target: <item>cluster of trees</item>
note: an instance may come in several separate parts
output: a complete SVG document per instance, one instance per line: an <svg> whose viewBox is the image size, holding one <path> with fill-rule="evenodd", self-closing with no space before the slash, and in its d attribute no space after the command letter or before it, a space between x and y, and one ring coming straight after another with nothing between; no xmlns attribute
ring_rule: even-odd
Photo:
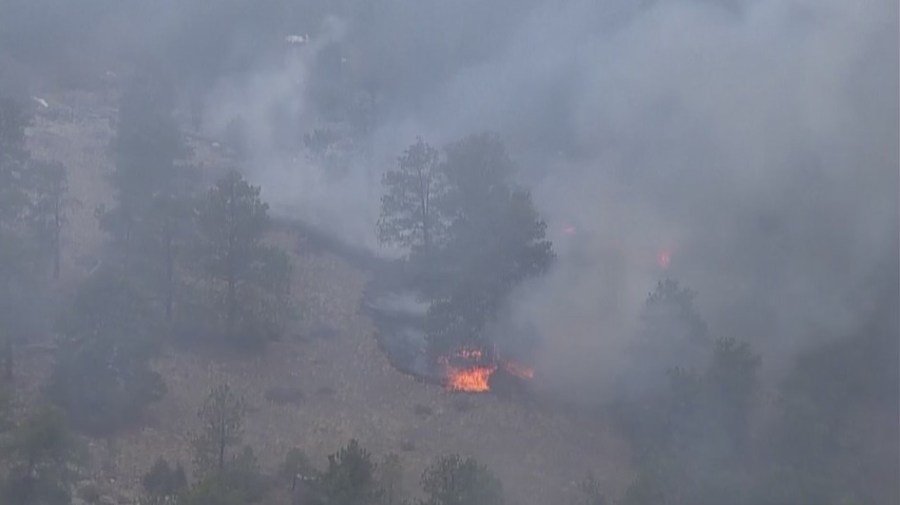
<svg viewBox="0 0 900 505"><path fill-rule="evenodd" d="M0 99L0 338L6 383L13 380L15 346L36 334L56 334L56 364L45 393L66 412L74 428L91 433L105 433L139 419L142 407L166 392L162 379L149 364L167 338L177 337L224 343L243 349L256 349L279 334L288 315L290 265L286 253L264 241L269 220L267 204L260 198L260 188L247 183L236 170L228 170L207 190L201 188L199 171L189 163L190 151L174 116L173 90L159 72L149 71L138 74L122 96L115 135L109 148L115 167L110 179L115 192L113 205L95 210L100 226L111 238L95 269L77 285L73 299L53 303L54 281L60 277L64 229L73 200L67 194L66 168L62 163L33 160L26 146L25 131L31 116L23 100Z"/></svg>
<svg viewBox="0 0 900 505"><path fill-rule="evenodd" d="M406 260L411 272L410 283L430 304L427 319L429 352L433 358L464 346L471 346L487 351L491 348L486 329L516 285L526 279L544 273L553 259L552 245L545 235L546 225L536 211L529 192L513 183L515 166L498 135L481 132L445 146L443 153L420 139L400 156L397 168L386 173L383 179L385 190L377 230L379 241L408 249Z"/></svg>
<svg viewBox="0 0 900 505"><path fill-rule="evenodd" d="M111 259L121 275L138 283L167 325L183 328L189 322L179 317L177 307L184 307L182 314L191 314L190 332L223 334L234 343L254 347L277 333L287 293L289 265L284 252L263 242L268 220L268 205L260 199L260 188L249 184L234 169L230 170L204 193L198 189L199 172L188 162L189 151L174 115L174 91L160 71L138 76L122 97L116 135L110 146L116 167L112 179L115 189L115 205L97 210L101 225L111 238ZM205 328L194 327L196 320L205 323ZM197 319L197 313L206 313L209 317Z"/></svg>
<svg viewBox="0 0 900 505"><path fill-rule="evenodd" d="M632 381L637 383L620 402L617 409L623 431L633 445L637 475L622 500L623 505L646 505L658 503L775 505L789 503L889 503L898 499L896 486L873 486L870 472L875 472L869 457L879 451L859 433L882 424L896 441L897 367L885 361L897 359L897 320L886 304L871 315L871 323L860 333L835 339L833 343L801 354L769 400L759 375L762 361L749 344L726 338L713 338L693 305L695 293L668 279L651 292L641 316L641 329L635 339ZM896 454L881 462L897 469ZM886 290L885 301L897 300Z"/></svg>
<svg viewBox="0 0 900 505"><path fill-rule="evenodd" d="M422 473L420 481L424 498L414 501L407 500L402 485L403 468L399 456L390 453L379 462L356 440L351 440L330 456L324 469L317 469L299 448L291 449L275 475L267 475L261 472L252 448L243 444L243 427L246 410L246 402L227 385L220 385L213 389L198 412L202 427L193 437L193 466L194 482L189 482L180 463L172 464L160 458L143 478L144 493L140 502L145 505L242 505L258 502L270 495L281 495L285 503L308 505L499 505L504 503L502 485L489 469L472 458L464 458L454 454L440 457Z"/></svg>

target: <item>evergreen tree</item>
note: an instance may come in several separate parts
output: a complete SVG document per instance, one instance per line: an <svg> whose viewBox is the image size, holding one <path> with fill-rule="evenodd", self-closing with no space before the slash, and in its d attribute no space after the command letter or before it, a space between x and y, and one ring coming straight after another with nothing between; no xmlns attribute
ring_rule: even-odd
<svg viewBox="0 0 900 505"><path fill-rule="evenodd" d="M379 488L376 478L377 465L373 462L368 451L359 445L358 441L352 439L347 445L328 457L328 467L319 477L315 485L316 490L315 503L319 505L368 505L380 502L384 492Z"/></svg>
<svg viewBox="0 0 900 505"><path fill-rule="evenodd" d="M204 403L197 413L202 423L201 431L193 438L195 471L202 476L219 476L223 474L229 459L229 452L240 445L243 435L243 425L246 412L246 404L243 399L235 394L227 384L222 384L211 390Z"/></svg>
<svg viewBox="0 0 900 505"><path fill-rule="evenodd" d="M197 217L197 235L196 253L203 276L211 282L211 291L217 297L213 301L217 313L224 322L226 334L231 341L244 346L259 346L268 338L277 336L288 303L290 265L286 254L277 248L265 244L263 238L269 222L267 204L260 199L260 188L249 184L235 171L230 171L211 188L200 206Z"/></svg>
<svg viewBox="0 0 900 505"><path fill-rule="evenodd" d="M481 134L468 137L447 147L447 159L443 169L448 180L448 190L440 200L440 213L448 222L447 239L436 255L437 279L433 302L428 313L428 345L433 357L464 345L472 345L487 351L490 347L483 330L495 316L514 287L524 280L541 274L547 270L553 258L552 245L545 237L546 225L538 214L527 191L514 187L510 180L515 167L497 135Z"/></svg>

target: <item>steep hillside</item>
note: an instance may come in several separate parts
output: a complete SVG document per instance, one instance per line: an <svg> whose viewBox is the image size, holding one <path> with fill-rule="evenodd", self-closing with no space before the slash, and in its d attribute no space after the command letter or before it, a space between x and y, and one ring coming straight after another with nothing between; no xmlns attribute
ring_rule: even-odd
<svg viewBox="0 0 900 505"><path fill-rule="evenodd" d="M89 440L91 467L98 480L126 498L137 493L139 478L159 455L190 464L189 436L196 427L196 411L211 386L225 380L245 396L251 408L246 427L246 442L255 448L265 469L274 469L291 447L301 447L321 466L327 455L351 438L357 438L378 457L392 451L401 455L408 490L417 490L419 473L436 455L453 452L474 456L492 468L504 483L511 504L559 503L590 470L615 494L627 477L627 450L601 423L536 402L518 402L493 396L451 393L440 387L419 382L393 369L376 344L373 324L358 309L369 274L328 251L308 247L301 232L279 231L272 236L290 252L293 260L293 302L300 315L286 336L257 357L214 356L211 352L168 348L156 364L169 386L167 396L149 409L144 424L108 440ZM58 158L68 165L72 195L81 202L72 212L61 291L95 267L103 237L93 217L93 209L110 198L105 176L111 168L106 153L115 109L97 97L74 95L50 100L50 108L41 110L28 136L35 156ZM35 394L50 365L49 354L34 347L18 362L25 395ZM199 156L210 164L213 154L198 146Z"/></svg>

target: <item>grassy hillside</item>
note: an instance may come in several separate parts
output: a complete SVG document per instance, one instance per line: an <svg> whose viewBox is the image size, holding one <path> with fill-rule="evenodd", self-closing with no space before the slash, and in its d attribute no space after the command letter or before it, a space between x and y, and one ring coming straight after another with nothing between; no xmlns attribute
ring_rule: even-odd
<svg viewBox="0 0 900 505"><path fill-rule="evenodd" d="M451 393L438 386L422 383L393 369L377 347L374 324L358 311L369 274L327 250L310 246L301 231L278 231L271 236L290 253L294 264L292 284L294 303L299 316L284 338L256 357L241 357L169 345L155 365L167 382L168 394L149 409L142 425L108 440L87 440L90 454L88 465L102 487L125 498L135 496L140 477L158 456L190 464L189 438L196 425L196 411L212 385L225 381L245 396L250 406L245 441L256 449L264 469L273 470L291 447L301 447L321 466L328 455L353 436L379 457L390 452L399 453L405 469L406 489L415 490L421 470L437 455L451 452L472 455L489 466L503 481L510 504L556 504L590 471L615 495L628 476L627 451L599 422L537 402L518 402L487 395ZM62 294L94 267L104 240L93 216L95 207L111 198L105 177L111 169L106 150L116 112L108 100L89 95L47 97L50 107L40 109L28 137L35 158L51 157L67 163L72 196L79 200L66 233L64 275L58 287ZM36 343L26 350L17 364L22 398L34 398L51 365L46 348ZM195 156L208 167L216 167L216 153L211 145L195 144ZM35 341L49 344L50 334Z"/></svg>

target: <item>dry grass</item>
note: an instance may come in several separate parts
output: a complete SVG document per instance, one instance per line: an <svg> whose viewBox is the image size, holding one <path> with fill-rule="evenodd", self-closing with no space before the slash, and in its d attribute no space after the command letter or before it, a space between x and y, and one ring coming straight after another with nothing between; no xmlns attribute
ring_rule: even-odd
<svg viewBox="0 0 900 505"><path fill-rule="evenodd" d="M274 343L261 355L239 359L168 349L155 365L168 383L167 396L149 409L145 423L110 440L91 440L91 467L99 482L126 497L135 495L140 477L158 456L190 464L190 435L196 427L196 411L211 386L226 380L245 397L251 408L246 424L245 441L254 447L265 469L274 469L291 447L301 447L320 467L328 454L351 438L357 438L378 457L391 452L399 453L405 470L406 489L415 490L420 472L439 453L471 454L492 468L504 483L511 504L556 504L591 470L614 494L626 477L627 452L622 444L600 422L535 404L516 403L485 394L465 397L466 408L459 408L461 395L419 382L394 370L375 344L373 323L357 311L367 275L328 253L310 253L297 246L298 237L282 232L273 238L293 253L293 301L301 316L281 342ZM29 135L37 157L59 157L69 165L71 192L84 203L72 216L66 266L73 280L84 274L78 258L95 254L103 237L92 218L93 208L110 197L104 176L110 168L104 148L111 134L108 122L112 110L92 101L94 110L78 119L38 118ZM49 368L46 353L34 353L19 361L31 395ZM275 388L289 392L296 401L274 402L266 399Z"/></svg>

